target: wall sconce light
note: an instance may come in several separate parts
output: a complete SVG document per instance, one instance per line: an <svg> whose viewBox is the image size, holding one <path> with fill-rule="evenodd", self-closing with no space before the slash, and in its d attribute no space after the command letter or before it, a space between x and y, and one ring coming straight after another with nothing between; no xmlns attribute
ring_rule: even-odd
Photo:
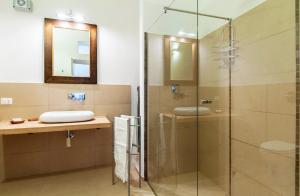
<svg viewBox="0 0 300 196"><path fill-rule="evenodd" d="M84 21L84 17L81 15L77 14L73 14L73 11L71 10L70 9L68 13L62 12L57 12L57 17L60 19L65 20L78 22L82 22Z"/></svg>

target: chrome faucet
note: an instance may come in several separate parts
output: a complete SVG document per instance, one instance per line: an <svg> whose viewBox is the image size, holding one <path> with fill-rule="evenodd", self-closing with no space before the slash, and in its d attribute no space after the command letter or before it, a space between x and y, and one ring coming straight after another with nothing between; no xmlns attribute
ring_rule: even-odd
<svg viewBox="0 0 300 196"><path fill-rule="evenodd" d="M206 99L202 99L200 102L202 103L200 104L212 104L213 102L213 100Z"/></svg>
<svg viewBox="0 0 300 196"><path fill-rule="evenodd" d="M78 92L76 93L69 93L68 95L68 99L70 100L84 102L86 98L86 96L84 92Z"/></svg>

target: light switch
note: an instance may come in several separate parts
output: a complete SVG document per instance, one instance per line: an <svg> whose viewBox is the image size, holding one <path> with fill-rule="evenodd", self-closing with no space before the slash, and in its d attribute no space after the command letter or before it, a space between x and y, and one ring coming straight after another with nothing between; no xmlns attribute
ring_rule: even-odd
<svg viewBox="0 0 300 196"><path fill-rule="evenodd" d="M12 105L13 103L13 99L11 98L1 98L0 100L0 104L3 105Z"/></svg>

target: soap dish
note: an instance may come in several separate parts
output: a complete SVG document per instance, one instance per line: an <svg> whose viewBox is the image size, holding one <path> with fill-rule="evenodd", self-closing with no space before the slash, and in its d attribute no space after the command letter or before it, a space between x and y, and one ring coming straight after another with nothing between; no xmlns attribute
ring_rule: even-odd
<svg viewBox="0 0 300 196"><path fill-rule="evenodd" d="M13 124L21 124L25 122L25 120L21 118L15 118L11 120L10 123Z"/></svg>

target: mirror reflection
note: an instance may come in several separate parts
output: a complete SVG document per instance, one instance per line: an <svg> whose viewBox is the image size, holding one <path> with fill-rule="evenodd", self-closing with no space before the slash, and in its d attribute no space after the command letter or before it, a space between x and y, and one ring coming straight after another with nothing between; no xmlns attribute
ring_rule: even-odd
<svg viewBox="0 0 300 196"><path fill-rule="evenodd" d="M90 77L90 31L86 30L71 29L67 28L58 27L54 27L53 30L53 69L53 76L78 77Z"/></svg>
<svg viewBox="0 0 300 196"><path fill-rule="evenodd" d="M168 85L178 84L185 85L196 85L196 75L197 53L197 40L190 38L179 37L169 36L164 36L164 43L165 69L165 84Z"/></svg>
<svg viewBox="0 0 300 196"><path fill-rule="evenodd" d="M170 45L171 49L170 60L171 66L171 70L170 76L171 80L192 80L193 78L193 54L192 56L193 51L193 47L192 43L188 43L175 41L171 41Z"/></svg>

